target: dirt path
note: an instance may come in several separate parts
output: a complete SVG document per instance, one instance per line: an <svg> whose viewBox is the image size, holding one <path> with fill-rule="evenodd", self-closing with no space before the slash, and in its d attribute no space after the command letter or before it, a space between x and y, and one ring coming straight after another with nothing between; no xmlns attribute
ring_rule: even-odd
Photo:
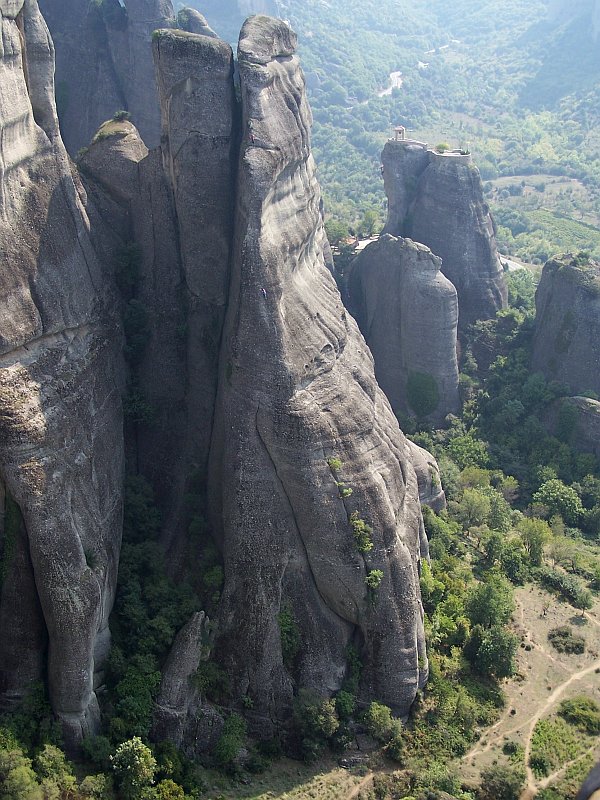
<svg viewBox="0 0 600 800"><path fill-rule="evenodd" d="M547 699L530 720L525 747L525 753L524 757L527 779L527 784L525 789L521 795L520 800L531 800L535 795L541 786L536 783L534 774L529 764L533 732L537 723L540 719L556 702L568 687L574 682L580 680L596 670L600 670L600 659L586 668L574 673L554 690ZM565 766L571 766L570 763Z"/></svg>
<svg viewBox="0 0 600 800"><path fill-rule="evenodd" d="M369 772L353 789L347 796L347 800L352 800L358 796L362 790L367 788L372 783L375 773Z"/></svg>

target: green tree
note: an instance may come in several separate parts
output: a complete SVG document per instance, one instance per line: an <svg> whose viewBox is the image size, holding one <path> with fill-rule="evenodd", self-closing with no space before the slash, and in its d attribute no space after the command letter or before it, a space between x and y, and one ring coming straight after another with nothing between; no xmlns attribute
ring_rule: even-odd
<svg viewBox="0 0 600 800"><path fill-rule="evenodd" d="M491 509L491 500L481 490L468 488L464 490L462 498L456 507L455 511L456 515L465 529L475 526L480 526L487 522Z"/></svg>
<svg viewBox="0 0 600 800"><path fill-rule="evenodd" d="M561 516L568 525L576 526L580 520L583 513L583 508L580 497L574 489L568 486L559 479L551 479L542 484L539 489L533 496L533 501L542 505L548 508L550 514L557 514Z"/></svg>
<svg viewBox="0 0 600 800"><path fill-rule="evenodd" d="M246 736L246 724L243 718L237 714L231 714L225 721L221 735L215 747L214 755L217 763L224 767L230 766L234 761L245 742Z"/></svg>
<svg viewBox="0 0 600 800"><path fill-rule="evenodd" d="M465 647L465 654L477 672L489 677L502 678L508 677L514 674L515 666L514 660L518 644L517 637L504 627L499 624L485 630L481 625L477 625L472 630L468 641Z"/></svg>
<svg viewBox="0 0 600 800"><path fill-rule="evenodd" d="M481 777L481 784L478 796L480 800L518 800L525 782L525 773L523 768L519 766L507 765L502 765L498 764L483 770Z"/></svg>
<svg viewBox="0 0 600 800"><path fill-rule="evenodd" d="M367 209L363 214L360 222L358 226L358 233L361 238L369 238L375 233L379 223L379 215L377 211L373 209Z"/></svg>
<svg viewBox="0 0 600 800"><path fill-rule="evenodd" d="M349 236L348 226L338 220L330 219L325 224L325 228L328 239L332 246L337 246Z"/></svg>
<svg viewBox="0 0 600 800"><path fill-rule="evenodd" d="M155 759L150 749L140 738L136 736L120 744L111 760L113 769L121 794L125 800L138 800L143 797L144 792L154 783L154 776L157 764Z"/></svg>
<svg viewBox="0 0 600 800"><path fill-rule="evenodd" d="M548 523L541 519L524 517L517 523L517 530L520 535L532 565L539 566L542 564L544 548L545 544L551 540L552 536L552 532Z"/></svg>
<svg viewBox="0 0 600 800"><path fill-rule="evenodd" d="M495 625L503 625L509 620L514 610L514 602L513 589L509 581L501 574L495 572L487 575L483 582L477 584L469 593L466 603L466 611L472 625L480 625L485 628L490 628Z"/></svg>

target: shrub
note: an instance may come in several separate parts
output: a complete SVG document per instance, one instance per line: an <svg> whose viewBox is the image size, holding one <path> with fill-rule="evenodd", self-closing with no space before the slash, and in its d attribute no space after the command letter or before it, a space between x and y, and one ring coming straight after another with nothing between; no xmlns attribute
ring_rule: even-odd
<svg viewBox="0 0 600 800"><path fill-rule="evenodd" d="M225 721L221 735L215 747L214 755L217 762L220 766L227 767L231 766L245 742L246 734L246 723L240 715L236 714L231 714Z"/></svg>
<svg viewBox="0 0 600 800"><path fill-rule="evenodd" d="M364 580L365 583L369 590L374 591L378 589L382 581L384 574L381 570L374 569L369 571Z"/></svg>
<svg viewBox="0 0 600 800"><path fill-rule="evenodd" d="M393 738L401 734L402 728L401 720L393 718L389 707L383 704L373 701L365 713L364 720L366 726L371 736L383 744L387 743Z"/></svg>
<svg viewBox="0 0 600 800"><path fill-rule="evenodd" d="M560 626L549 631L548 635L548 639L556 650L562 653L575 654L580 654L584 652L585 648L585 638L580 635L575 633L571 627L567 626Z"/></svg>
<svg viewBox="0 0 600 800"><path fill-rule="evenodd" d="M525 782L525 773L522 767L498 765L494 765L482 771L479 795L480 800L518 800L523 786Z"/></svg>
<svg viewBox="0 0 600 800"><path fill-rule="evenodd" d="M117 110L113 115L112 119L115 121L128 121L131 119L131 115L128 111L124 110Z"/></svg>
<svg viewBox="0 0 600 800"><path fill-rule="evenodd" d="M581 730L591 735L596 735L600 734L600 707L596 701L586 696L581 695L573 698L562 701L559 708L559 713L561 717Z"/></svg>
<svg viewBox="0 0 600 800"><path fill-rule="evenodd" d="M372 539L371 540L372 529L359 515L358 511L354 511L350 516L350 523L354 537L356 549L362 553L366 553L372 550L374 545Z"/></svg>
<svg viewBox="0 0 600 800"><path fill-rule="evenodd" d="M282 609L278 616L282 655L284 664L289 670L293 665L296 657L300 649L301 643L300 631L294 618L290 607L286 605Z"/></svg>
<svg viewBox="0 0 600 800"><path fill-rule="evenodd" d="M156 762L150 750L139 737L135 737L120 744L111 760L112 764L122 797L126 800L137 800L142 797L145 790L153 784L156 767Z"/></svg>

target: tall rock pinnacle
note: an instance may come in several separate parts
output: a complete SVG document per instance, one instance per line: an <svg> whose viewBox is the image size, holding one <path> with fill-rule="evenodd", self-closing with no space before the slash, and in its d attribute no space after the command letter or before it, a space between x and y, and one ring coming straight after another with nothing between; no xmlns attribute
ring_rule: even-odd
<svg viewBox="0 0 600 800"><path fill-rule="evenodd" d="M292 698L292 682L328 694L340 687L346 666L346 648L352 642L361 648L364 661L363 690L405 714L427 673L418 579L419 561L426 548L419 506L417 482L406 441L374 377L372 358L354 321L345 313L335 284L324 262L325 237L320 210L320 197L310 145L311 114L306 99L304 80L295 52L296 36L284 22L256 15L242 29L238 51L242 101L242 132L231 287L220 360L219 390L211 456L211 498L213 520L220 533L226 579L217 624L216 656L229 673L234 696L250 695L257 711L281 717ZM293 664L284 663L278 618L286 610L298 625L302 646ZM356 526L370 525L370 546L357 547Z"/></svg>
<svg viewBox="0 0 600 800"><path fill-rule="evenodd" d="M0 708L10 708L26 694L30 682L42 678L45 658L52 707L63 724L68 743L97 731L99 715L94 679L109 651L108 617L114 596L122 526L123 443L120 386L120 334L112 309L117 305L91 239L82 186L76 187L59 133L54 101L54 50L36 0L0 0L3 49L0 58L0 129L2 145L0 164L0 459L1 540L3 579L0 596Z"/></svg>
<svg viewBox="0 0 600 800"><path fill-rule="evenodd" d="M459 327L463 329L475 320L490 318L507 303L507 291L496 246L494 224L484 199L480 175L469 154L455 152L437 153L421 143L408 140L386 142L382 155L385 189L388 199L388 218L384 232L413 239L426 245L442 259L442 272L456 286L459 302Z"/></svg>

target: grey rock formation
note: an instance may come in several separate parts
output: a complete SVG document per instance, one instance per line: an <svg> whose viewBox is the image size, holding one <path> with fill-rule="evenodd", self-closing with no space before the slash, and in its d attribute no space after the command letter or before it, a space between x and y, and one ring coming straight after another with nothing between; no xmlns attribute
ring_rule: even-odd
<svg viewBox="0 0 600 800"><path fill-rule="evenodd" d="M53 84L54 54L48 31L35 0L0 0L3 49L0 58L0 129L2 146L0 166L0 478L2 506L6 508L2 546L4 579L0 601L0 703L4 709L18 703L46 660L51 703L64 728L67 744L96 731L100 716L94 690L109 648L108 618L113 600L121 536L123 457L120 362L120 330L114 315L116 300L110 292L111 276L104 270L90 237L85 192L74 180L58 130Z"/></svg>
<svg viewBox="0 0 600 800"><path fill-rule="evenodd" d="M413 239L426 245L442 259L442 272L454 285L458 293L460 314L459 325L462 330L475 320L493 317L498 309L506 306L507 290L496 246L494 224L484 199L480 175L470 156L455 151L439 154L420 142L406 141L387 141L382 154L385 190L388 198L388 218L384 232Z"/></svg>
<svg viewBox="0 0 600 800"><path fill-rule="evenodd" d="M192 8L184 8L179 11L177 15L177 26L181 29L188 32L208 36L214 38L218 38L216 34L209 25L205 17L198 11Z"/></svg>
<svg viewBox="0 0 600 800"><path fill-rule="evenodd" d="M379 240L367 246L352 263L348 283L349 305L373 355L377 380L397 415L415 415L438 422L459 407L457 348L458 303L456 289L440 270L441 260L426 247L406 239L399 239L385 233Z"/></svg>
<svg viewBox="0 0 600 800"><path fill-rule="evenodd" d="M436 514L446 508L446 497L442 485L439 467L433 455L409 440L408 444L412 463L417 477L420 501L422 505L428 505Z"/></svg>
<svg viewBox="0 0 600 800"><path fill-rule="evenodd" d="M203 702L199 692L194 686L193 678L202 660L207 657L208 621L202 611L194 614L185 626L178 633L162 671L161 684L155 707L151 737L156 741L171 741L191 758L214 746L222 730L224 719L214 708Z"/></svg>
<svg viewBox="0 0 600 800"><path fill-rule="evenodd" d="M600 349L598 345L600 334L600 263L585 263L570 254L552 259L545 264L536 294L536 326L533 345L532 368L543 373L548 380L557 380L565 384L573 394L592 391L600 395Z"/></svg>
<svg viewBox="0 0 600 800"><path fill-rule="evenodd" d="M243 116L232 277L220 362L219 389L211 453L210 500L224 558L225 582L217 624L215 655L229 673L234 699L249 694L266 730L269 720L287 718L292 696L292 674L298 685L328 694L339 688L346 668L346 647L351 641L361 647L364 664L363 692L390 705L398 713L405 714L427 673L418 579L419 561L427 549L419 507L417 482L408 445L374 376L372 358L354 320L344 311L335 283L324 263L325 240L314 164L310 150L310 113L295 48L295 35L283 22L258 15L247 21L241 32L238 52ZM296 622L302 645L293 665L284 666L278 617L285 608ZM372 527L373 549L358 553L349 519L353 512ZM353 489L350 497L342 498L336 480ZM376 580L381 569L381 585L369 591L364 579Z"/></svg>
<svg viewBox="0 0 600 800"><path fill-rule="evenodd" d="M137 244L140 263L135 297L147 313L148 338L137 369L139 389L155 413L152 426L142 426L136 439L137 468L152 481L165 519L164 542L171 571L177 572L185 560L188 509L185 499L192 473L205 483L217 384L218 357L228 291L230 250L233 233L234 180L238 142L234 117L233 57L231 48L216 37L162 29L153 39L162 118L162 147L148 152L135 127L126 121L105 123L80 161L81 169L119 203L130 224L125 238Z"/></svg>
<svg viewBox="0 0 600 800"><path fill-rule="evenodd" d="M151 51L151 35L154 30L173 24L174 14L171 0L128 0L125 5L116 0L105 0L101 3L91 3L87 0L40 0L40 8L47 22L57 49L56 78L58 108L63 139L71 156L87 144L101 124L119 110L128 110L148 147L158 146L160 131L159 113Z"/></svg>

